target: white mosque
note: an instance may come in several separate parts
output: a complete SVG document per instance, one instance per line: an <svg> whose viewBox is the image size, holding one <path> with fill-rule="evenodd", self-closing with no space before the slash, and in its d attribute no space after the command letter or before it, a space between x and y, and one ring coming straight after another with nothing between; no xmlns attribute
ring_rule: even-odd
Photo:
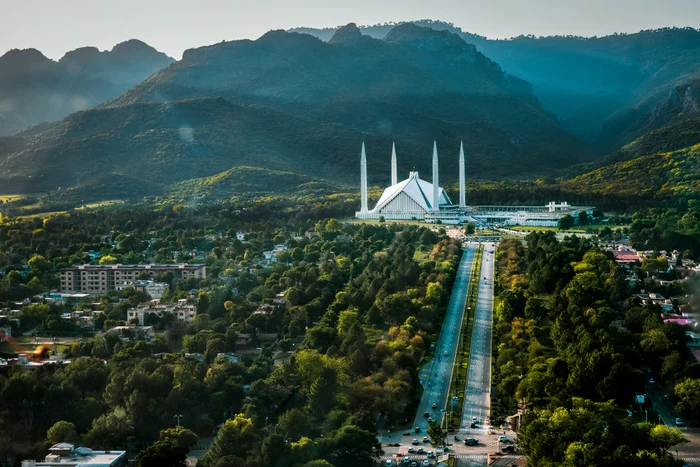
<svg viewBox="0 0 700 467"><path fill-rule="evenodd" d="M445 213L458 214L466 211L465 198L465 163L463 145L461 145L459 161L460 173L460 201L458 206L454 205L443 188L439 186L438 154L436 142L434 142L432 160L432 183L420 179L417 171L410 172L408 178L399 182L397 178L397 158L394 144L392 148L391 171L392 183L383 192L373 210L368 210L367 177L367 167L365 147L363 142L361 154L361 210L355 214L358 219L378 219L382 217L387 220L421 220L434 221Z"/></svg>
<svg viewBox="0 0 700 467"><path fill-rule="evenodd" d="M392 145L391 168L391 185L385 189L373 209L369 210L368 203L367 158L363 141L361 153L361 206L354 216L359 219L418 220L435 223L456 224L471 222L479 225L490 224L544 226L556 226L560 218L568 214L575 218L582 209L591 214L593 207L587 206L572 206L565 202L561 203L551 202L543 206L466 206L466 173L463 143L460 143L459 162L459 204L454 204L439 183L438 155L436 142L434 141L432 159L432 183L420 179L417 171L411 171L407 179L398 183L397 172L397 159L395 145Z"/></svg>

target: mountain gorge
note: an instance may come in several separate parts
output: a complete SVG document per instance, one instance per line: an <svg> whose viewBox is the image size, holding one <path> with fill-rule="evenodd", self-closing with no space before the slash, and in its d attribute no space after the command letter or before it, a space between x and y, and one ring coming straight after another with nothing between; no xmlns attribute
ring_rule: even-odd
<svg viewBox="0 0 700 467"><path fill-rule="evenodd" d="M122 95L92 109L71 114L63 121L26 130L10 138L0 138L0 176L17 186L23 179L37 191L84 186L107 177L114 185L135 187L134 195L159 193L169 185L194 178L204 179L237 167L270 169L314 178L323 182L357 184L359 142L367 142L372 184L387 184L391 143L396 140L401 173L414 169L429 173L432 141L437 140L445 180L451 181L460 140L465 140L470 176L498 177L551 172L590 159L591 154L578 139L560 127L555 117L541 106L528 83L509 74L456 34L408 24L393 28L381 41L363 34L353 23L339 29L327 43L306 34L273 31L254 41L240 40L185 51L183 59L156 73Z"/></svg>
<svg viewBox="0 0 700 467"><path fill-rule="evenodd" d="M0 136L9 135L35 124L62 119L73 112L88 109L107 100L118 96L145 79L153 73L171 64L174 60L140 41L132 40L117 45L110 51L100 51L94 47L84 47L68 52L58 61L50 60L35 49L11 50L0 58Z"/></svg>

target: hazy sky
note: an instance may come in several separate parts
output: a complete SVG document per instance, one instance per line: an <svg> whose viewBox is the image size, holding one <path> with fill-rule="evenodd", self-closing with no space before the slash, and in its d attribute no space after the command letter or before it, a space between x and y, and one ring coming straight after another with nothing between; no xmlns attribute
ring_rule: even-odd
<svg viewBox="0 0 700 467"><path fill-rule="evenodd" d="M670 26L685 26L700 27L700 0L304 0L69 0L0 0L0 55L13 48L37 48L50 58L58 59L68 50L87 45L110 50L116 43L137 37L178 60L185 49L227 40L258 37L271 29L285 29L297 26L327 27L350 23L365 24L428 18L451 22L467 31L493 38L510 37L521 34L550 35L554 34L599 35Z"/></svg>

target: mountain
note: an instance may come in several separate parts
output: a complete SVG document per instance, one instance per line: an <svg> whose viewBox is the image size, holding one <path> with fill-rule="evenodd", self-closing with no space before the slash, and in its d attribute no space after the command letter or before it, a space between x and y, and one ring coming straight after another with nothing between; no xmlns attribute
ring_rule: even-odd
<svg viewBox="0 0 700 467"><path fill-rule="evenodd" d="M547 109L555 113L564 126L589 143L595 143L600 153L605 153L633 140L650 129L643 121L632 121L623 138L614 133L621 124L614 122L621 118L627 122L632 119L626 113L640 106L647 110L676 87L700 76L700 31L692 28L669 28L644 31L634 34L617 34L601 37L552 36L546 37L521 36L505 40L493 40L463 31L452 24L438 21L420 20L411 23L457 34L499 65L505 72L532 83L534 93ZM396 25L384 24L360 28L363 33L378 38L384 38ZM297 28L325 40L334 29ZM607 119L613 120L608 127Z"/></svg>
<svg viewBox="0 0 700 467"><path fill-rule="evenodd" d="M359 146L364 139L368 148L371 184L388 184L391 142L396 141L401 173L415 168L429 176L432 142L437 139L444 180L455 179L459 142L464 139L470 177L498 177L546 173L591 159L588 151L578 139L558 126L556 119L541 106L528 83L503 72L501 68L455 34L407 24L394 28L382 41L363 35L353 23L339 29L327 43L306 34L273 31L254 41L246 40L221 43L184 52L183 59L156 73L127 92L90 110L74 113L62 121L19 132L11 142L0 139L0 178L32 180L32 188L47 190L88 185L97 177L143 181L139 192L158 192L185 180L210 177L239 166L294 173L322 182L356 185L359 180Z"/></svg>
<svg viewBox="0 0 700 467"><path fill-rule="evenodd" d="M174 60L138 40L131 40L117 45L110 51L102 52L93 47L84 47L67 53L57 62L49 59L35 49L11 50L0 58L0 136L13 134L17 131L38 123L58 120L75 111L87 109L123 93L155 72L171 64Z"/></svg>
<svg viewBox="0 0 700 467"><path fill-rule="evenodd" d="M689 199L700 199L700 118L686 120L674 125L651 131L603 160L594 162L594 166L583 167L581 173L561 182L558 187L564 192L594 199L601 196L610 199L628 200L631 204L643 201L658 204L681 203Z"/></svg>

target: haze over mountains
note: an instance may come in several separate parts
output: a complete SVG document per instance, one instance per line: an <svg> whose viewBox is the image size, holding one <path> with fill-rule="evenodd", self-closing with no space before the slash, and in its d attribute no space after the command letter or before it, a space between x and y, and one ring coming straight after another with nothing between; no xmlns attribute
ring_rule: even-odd
<svg viewBox="0 0 700 467"><path fill-rule="evenodd" d="M499 65L504 71L532 83L534 93L547 109L553 111L564 125L586 142L594 143L599 151L609 151L631 141L645 132L674 121L682 109L665 107L663 103L668 97L673 99L676 86L682 87L700 77L700 31L690 28L676 28L591 38L573 37L536 37L522 36L506 40L492 40L463 31L452 24L438 21L422 20L413 23L439 30L446 30L457 34ZM382 39L395 25L361 27L363 34ZM296 28L295 30L328 40L335 29ZM698 99L696 93L693 98L696 113Z"/></svg>
<svg viewBox="0 0 700 467"><path fill-rule="evenodd" d="M507 74L467 42L452 33L406 24L395 28L382 41L361 35L354 24L339 30L328 43L304 34L273 31L254 41L245 40L217 44L187 51L182 60L157 73L123 95L92 110L78 112L57 123L19 133L0 156L0 173L30 178L38 190L79 185L105 173L142 180L142 190L157 192L161 186L196 177L207 177L237 166L251 166L302 173L337 183L357 183L359 142L367 141L375 184L388 181L391 142L397 141L400 171L429 171L432 140L439 141L445 175L449 179L449 159L456 168L459 140L464 139L471 174L499 176L551 171L590 159L590 153L576 137L561 129L553 115L543 109L526 82Z"/></svg>
<svg viewBox="0 0 700 467"><path fill-rule="evenodd" d="M111 51L101 51L93 47L85 47L68 52L57 62L49 59L36 49L12 50L0 57L0 136L9 135L35 124L60 119L76 111L87 109L123 93L155 72L169 65L173 59L138 40L131 40L116 45Z"/></svg>
<svg viewBox="0 0 700 467"><path fill-rule="evenodd" d="M690 29L673 29L587 39L562 37L490 40L464 32L446 22L419 22L358 28L354 25L322 30L299 28L298 32L272 31L256 40L240 40L191 49L177 62L134 40L106 52L82 48L53 63L35 51L13 51L0 58L0 104L20 95L25 110L0 111L1 135L37 122L60 118L79 105L95 108L70 114L62 121L39 125L0 140L0 182L5 192L77 189L91 197L132 196L203 190L218 195L244 186L246 191L287 190L297 182L307 187L357 184L359 141L367 142L371 184L387 184L391 143L396 140L401 174L414 168L429 175L432 140L438 140L443 180L452 182L459 141L464 139L469 177L492 178L548 176L579 163L573 174L623 162L651 152L613 152L648 132L673 124L673 135L664 141L683 141L674 151L695 145L699 112L700 32Z"/></svg>

